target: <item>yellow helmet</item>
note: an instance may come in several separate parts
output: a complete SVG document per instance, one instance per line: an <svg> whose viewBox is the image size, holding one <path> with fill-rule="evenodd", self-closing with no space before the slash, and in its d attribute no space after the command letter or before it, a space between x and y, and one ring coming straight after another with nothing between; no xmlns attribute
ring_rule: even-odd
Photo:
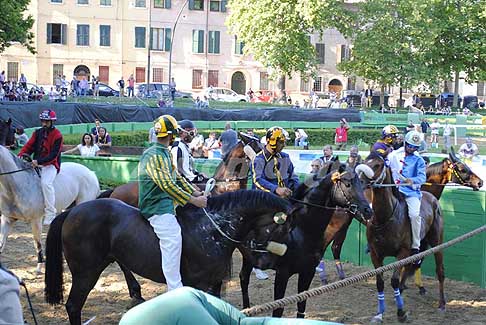
<svg viewBox="0 0 486 325"><path fill-rule="evenodd" d="M276 126L275 126L268 129L266 134L267 144L269 144L271 149L276 149L277 147L277 142L287 140L289 137L288 132L284 129L280 127Z"/></svg>
<svg viewBox="0 0 486 325"><path fill-rule="evenodd" d="M169 134L173 134L177 133L179 128L178 124L176 120L173 116L169 115L163 115L159 117L154 121L154 127L155 133L157 138L162 138L168 136Z"/></svg>
<svg viewBox="0 0 486 325"><path fill-rule="evenodd" d="M397 127L393 125L386 125L382 130L382 136L383 138L388 137L394 137L398 135L399 131Z"/></svg>

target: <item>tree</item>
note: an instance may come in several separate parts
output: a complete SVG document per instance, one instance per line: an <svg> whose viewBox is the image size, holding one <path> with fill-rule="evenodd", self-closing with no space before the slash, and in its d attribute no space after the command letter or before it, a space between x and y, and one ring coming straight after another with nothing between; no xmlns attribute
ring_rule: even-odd
<svg viewBox="0 0 486 325"><path fill-rule="evenodd" d="M34 41L34 35L31 29L33 25L34 21L33 17L31 15L25 16L25 12L27 9L30 0L1 0L0 5L3 13L0 17L0 53L4 52L6 48L10 46L14 42L18 42L27 48L29 52L35 54Z"/></svg>
<svg viewBox="0 0 486 325"><path fill-rule="evenodd" d="M339 16L332 14L340 12L341 2L337 0L324 1L318 0L288 0L284 1L266 0L231 0L229 4L231 11L227 22L230 32L236 35L240 41L244 42L245 54L251 54L256 60L269 69L272 78L279 77L279 88L282 92L285 87L285 77L290 76L295 72L308 77L313 74L317 65L315 49L310 41L310 35L316 32L322 32L327 25L323 21L330 22Z"/></svg>

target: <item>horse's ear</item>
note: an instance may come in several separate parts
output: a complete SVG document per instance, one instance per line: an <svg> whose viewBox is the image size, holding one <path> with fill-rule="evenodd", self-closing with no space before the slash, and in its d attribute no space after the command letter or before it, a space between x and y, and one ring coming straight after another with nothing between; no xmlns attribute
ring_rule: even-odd
<svg viewBox="0 0 486 325"><path fill-rule="evenodd" d="M459 160L455 153L455 152L452 146L451 145L450 150L451 150L449 154L449 156L452 162L458 162Z"/></svg>
<svg viewBox="0 0 486 325"><path fill-rule="evenodd" d="M339 160L340 159L335 159L332 164L329 170L329 172L335 171L340 169L341 168L341 164Z"/></svg>
<svg viewBox="0 0 486 325"><path fill-rule="evenodd" d="M6 122L6 124L10 126L12 122L12 120L10 117Z"/></svg>
<svg viewBox="0 0 486 325"><path fill-rule="evenodd" d="M341 174L342 173L345 171L346 171L347 167L346 164L342 163L341 163L338 170Z"/></svg>

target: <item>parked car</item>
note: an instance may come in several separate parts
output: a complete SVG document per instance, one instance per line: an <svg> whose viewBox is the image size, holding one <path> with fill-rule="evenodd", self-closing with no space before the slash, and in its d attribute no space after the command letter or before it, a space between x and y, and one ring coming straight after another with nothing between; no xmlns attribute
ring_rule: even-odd
<svg viewBox="0 0 486 325"><path fill-rule="evenodd" d="M114 89L108 85L103 83L100 83L98 84L99 88L99 96L107 97L114 96L119 96L119 91ZM89 83L89 88L87 92L88 97L89 96L93 96L94 94L94 92L92 88L92 83Z"/></svg>
<svg viewBox="0 0 486 325"><path fill-rule="evenodd" d="M137 86L136 96L142 98L153 98L170 97L170 88L168 84L164 83L150 83L149 92L147 96L146 90L147 84L141 84ZM175 98L192 98L192 94L188 92L184 92L176 90L175 94Z"/></svg>
<svg viewBox="0 0 486 325"><path fill-rule="evenodd" d="M207 97L214 100L232 102L246 102L248 101L246 96L244 95L237 94L236 92L231 89L218 87L208 87L210 88L206 88L205 93Z"/></svg>
<svg viewBox="0 0 486 325"><path fill-rule="evenodd" d="M277 92L270 90L256 90L258 91L254 91L254 95L250 102L255 103L262 102L273 103L278 97Z"/></svg>

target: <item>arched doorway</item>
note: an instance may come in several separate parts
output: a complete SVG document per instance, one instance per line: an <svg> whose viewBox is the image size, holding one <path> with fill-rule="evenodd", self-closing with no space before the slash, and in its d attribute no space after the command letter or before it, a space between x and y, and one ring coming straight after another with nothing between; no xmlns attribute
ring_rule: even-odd
<svg viewBox="0 0 486 325"><path fill-rule="evenodd" d="M245 77L243 73L239 71L237 71L232 75L231 84L231 89L235 91L236 93L241 94L246 94L246 81Z"/></svg>
<svg viewBox="0 0 486 325"><path fill-rule="evenodd" d="M343 86L340 80L336 79L333 79L329 82L328 87L329 92L333 92L337 95L338 99L341 95L341 91L343 90Z"/></svg>
<svg viewBox="0 0 486 325"><path fill-rule="evenodd" d="M90 70L87 66L83 65L78 65L74 70L74 74L78 80L81 79L83 78L81 77L86 77L86 78L89 82L90 78Z"/></svg>

